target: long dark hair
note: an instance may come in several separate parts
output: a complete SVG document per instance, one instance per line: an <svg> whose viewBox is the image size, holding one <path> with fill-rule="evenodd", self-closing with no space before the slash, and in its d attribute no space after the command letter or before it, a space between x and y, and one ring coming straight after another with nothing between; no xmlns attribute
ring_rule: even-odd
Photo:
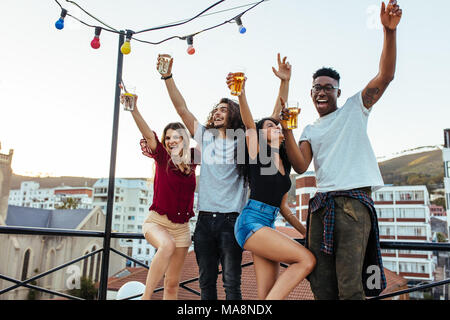
<svg viewBox="0 0 450 320"><path fill-rule="evenodd" d="M275 119L270 117L267 117L260 120L255 123L256 126L257 136L259 147L259 152L257 158L259 161L260 153L263 151L267 151L267 157L272 158L273 156L272 152L272 148L268 145L266 139L260 139L260 132L263 128L265 121L273 121L277 126L280 122ZM284 141L280 145L279 150L279 154L285 168L287 174L288 174L287 170L286 165L290 164L287 153ZM248 147L246 144L246 164L244 173L248 182L250 178L249 175L249 168L250 162L248 152Z"/></svg>

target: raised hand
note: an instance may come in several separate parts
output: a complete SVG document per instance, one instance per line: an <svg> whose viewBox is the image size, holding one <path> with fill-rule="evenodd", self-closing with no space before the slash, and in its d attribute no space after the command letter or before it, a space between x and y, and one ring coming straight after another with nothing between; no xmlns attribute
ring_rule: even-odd
<svg viewBox="0 0 450 320"><path fill-rule="evenodd" d="M273 67L272 68L273 71L276 76L282 80L286 80L286 81L290 80L291 74L291 70L292 68L290 64L286 61L287 57L284 57L281 61L280 53L277 54L278 70Z"/></svg>
<svg viewBox="0 0 450 320"><path fill-rule="evenodd" d="M383 1L382 3L380 15L382 25L387 29L391 30L395 30L401 19L402 15L402 9L400 9L399 5L398 5L396 0L390 0L387 7Z"/></svg>
<svg viewBox="0 0 450 320"><path fill-rule="evenodd" d="M172 67L174 58L172 57L169 64L167 73L163 74L160 74L164 77L170 76L172 73ZM162 57L163 56L159 54L157 60L156 68L158 71L159 73L159 66L161 62Z"/></svg>
<svg viewBox="0 0 450 320"><path fill-rule="evenodd" d="M234 81L233 77L233 73L228 73L226 79L226 83L229 89L231 89L232 84L233 86ZM241 91L244 91L245 89L245 85L247 78L248 77L244 77L244 80L242 84L242 88Z"/></svg>
<svg viewBox="0 0 450 320"><path fill-rule="evenodd" d="M283 129L287 130L287 120L289 120L289 111L285 104L284 98L280 97L280 101L282 109L280 113L280 124L282 128Z"/></svg>

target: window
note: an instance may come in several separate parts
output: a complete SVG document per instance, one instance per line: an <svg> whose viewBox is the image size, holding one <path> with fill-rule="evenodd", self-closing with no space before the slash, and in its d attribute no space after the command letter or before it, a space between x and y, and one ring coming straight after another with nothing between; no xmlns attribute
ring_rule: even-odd
<svg viewBox="0 0 450 320"><path fill-rule="evenodd" d="M393 192L376 192L375 199L375 201L392 201L393 199Z"/></svg>
<svg viewBox="0 0 450 320"><path fill-rule="evenodd" d="M425 227L407 226L409 227L400 226L402 227L398 227L398 235L401 236L417 236L422 237L426 236L426 231Z"/></svg>
<svg viewBox="0 0 450 320"><path fill-rule="evenodd" d="M23 262L21 279L22 281L27 279L29 267L31 250L29 249L25 251Z"/></svg>
<svg viewBox="0 0 450 320"><path fill-rule="evenodd" d="M394 210L391 208L379 208L378 210L377 208L378 217L381 218L394 218Z"/></svg>
<svg viewBox="0 0 450 320"><path fill-rule="evenodd" d="M423 201L424 199L424 191L398 191L400 192L396 192L396 200L399 201Z"/></svg>
<svg viewBox="0 0 450 320"><path fill-rule="evenodd" d="M394 235L394 227L390 226L381 226L379 227L380 233L380 235L383 236L389 236Z"/></svg>
<svg viewBox="0 0 450 320"><path fill-rule="evenodd" d="M135 220L135 216L128 216L128 220L131 221Z"/></svg>
<svg viewBox="0 0 450 320"><path fill-rule="evenodd" d="M425 209L423 208L398 208L397 215L398 218L406 218L425 219Z"/></svg>
<svg viewBox="0 0 450 320"><path fill-rule="evenodd" d="M136 210L136 208L134 207L129 207L129 211L131 212L135 212Z"/></svg>
<svg viewBox="0 0 450 320"><path fill-rule="evenodd" d="M445 165L446 177L450 178L450 161L446 161Z"/></svg>

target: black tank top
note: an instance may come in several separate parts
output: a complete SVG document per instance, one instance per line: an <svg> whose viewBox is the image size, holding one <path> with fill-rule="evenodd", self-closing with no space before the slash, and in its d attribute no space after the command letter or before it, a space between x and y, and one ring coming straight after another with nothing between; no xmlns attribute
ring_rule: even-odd
<svg viewBox="0 0 450 320"><path fill-rule="evenodd" d="M285 172L284 177L276 167L274 163L272 163L273 168L269 168L271 167L270 163L266 165L262 164L258 155L256 164L249 164L249 183L251 192L250 195L250 199L256 200L275 207L280 207L283 195L290 190L291 184L290 176L291 166L290 162L286 159L282 160ZM268 173L277 172L274 174L268 174ZM265 170L266 174L263 174Z"/></svg>

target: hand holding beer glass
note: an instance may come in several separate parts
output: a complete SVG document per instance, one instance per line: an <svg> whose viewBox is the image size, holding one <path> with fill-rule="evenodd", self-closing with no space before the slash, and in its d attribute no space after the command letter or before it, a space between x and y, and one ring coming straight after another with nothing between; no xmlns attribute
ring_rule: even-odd
<svg viewBox="0 0 450 320"><path fill-rule="evenodd" d="M122 80L119 86L119 87L125 92L121 93L120 100L121 104L124 106L124 110L133 112L132 111L135 109L137 101L138 96L136 94L136 88L134 87L130 87L126 88L123 82Z"/></svg>
<svg viewBox="0 0 450 320"><path fill-rule="evenodd" d="M281 123L283 129L289 129L287 130L297 129L298 127L298 116L300 112L299 103L298 101L288 101L286 105L285 101L280 97L281 104L283 108L280 115Z"/></svg>
<svg viewBox="0 0 450 320"><path fill-rule="evenodd" d="M245 68L240 66L237 66L232 68L232 72L231 73L232 77L232 81L228 84L231 91L231 95L238 96L240 96L243 86L245 79Z"/></svg>
<svg viewBox="0 0 450 320"><path fill-rule="evenodd" d="M160 74L164 77L170 76L172 71L172 69L173 59L171 54L160 54L158 55L157 64L157 69Z"/></svg>

